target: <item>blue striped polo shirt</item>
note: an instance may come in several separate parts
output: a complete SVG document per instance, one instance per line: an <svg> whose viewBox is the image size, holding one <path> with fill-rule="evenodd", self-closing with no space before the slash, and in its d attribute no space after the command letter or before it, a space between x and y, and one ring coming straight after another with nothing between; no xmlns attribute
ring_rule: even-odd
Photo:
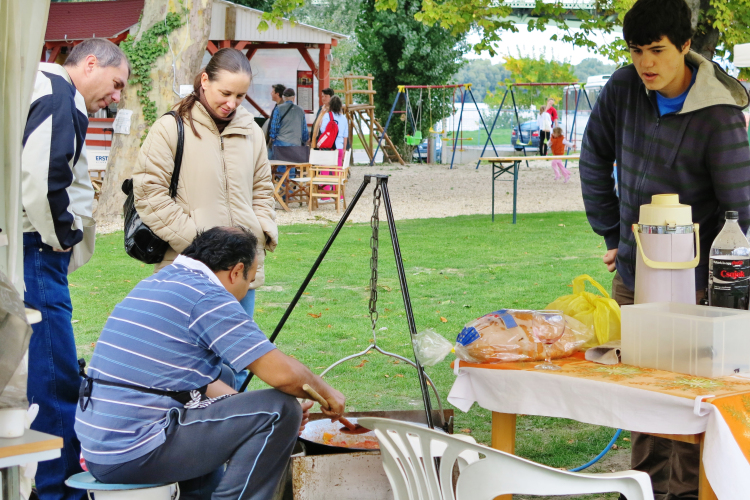
<svg viewBox="0 0 750 500"><path fill-rule="evenodd" d="M200 262L181 255L169 266L150 278L140 282L122 302L117 305L108 319L97 343L88 370L88 376L120 383L174 391L187 391L197 389L218 379L223 361L238 372L275 348L208 267ZM90 402L86 410L77 409L75 428L86 460L98 464L116 464L128 462L152 451L165 441L165 430L175 413L170 411L183 405L169 397L150 394L136 390L95 384Z"/></svg>

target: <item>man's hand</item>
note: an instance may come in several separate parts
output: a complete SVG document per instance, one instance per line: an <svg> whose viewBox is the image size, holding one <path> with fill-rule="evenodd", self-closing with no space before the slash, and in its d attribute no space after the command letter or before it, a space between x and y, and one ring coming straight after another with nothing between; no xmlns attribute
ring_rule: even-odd
<svg viewBox="0 0 750 500"><path fill-rule="evenodd" d="M327 410L321 407L321 412L325 415L329 417L334 421L344 414L345 408L345 397L339 391L328 386L328 392L324 397L329 405L329 409Z"/></svg>
<svg viewBox="0 0 750 500"><path fill-rule="evenodd" d="M609 272L614 272L616 269L616 263L615 265L618 249L616 248L607 251L602 260L607 267Z"/></svg>
<svg viewBox="0 0 750 500"><path fill-rule="evenodd" d="M313 406L314 402L306 400L300 403L303 411L302 420L298 436L299 435L301 436L304 429L306 425L309 421L310 414L310 410Z"/></svg>
<svg viewBox="0 0 750 500"><path fill-rule="evenodd" d="M313 374L307 367L295 359L284 354L277 348L260 357L249 365L248 369L264 382L277 390L296 397L308 399L310 397L302 388L304 384L308 384L320 394L329 404L329 410L322 410L325 415L333 419L343 415L345 407L345 397L318 376Z"/></svg>

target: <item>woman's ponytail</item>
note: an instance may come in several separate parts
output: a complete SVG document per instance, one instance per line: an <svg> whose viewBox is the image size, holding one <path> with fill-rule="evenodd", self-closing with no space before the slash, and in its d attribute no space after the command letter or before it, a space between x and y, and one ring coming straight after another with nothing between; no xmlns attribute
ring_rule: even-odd
<svg viewBox="0 0 750 500"><path fill-rule="evenodd" d="M181 100L177 105L177 113L185 120L186 118L189 122L194 135L199 139L201 138L195 127L192 116L192 109L196 102L200 101L200 92L202 75L205 71L205 67L198 72L198 73L194 80L193 88L193 92Z"/></svg>

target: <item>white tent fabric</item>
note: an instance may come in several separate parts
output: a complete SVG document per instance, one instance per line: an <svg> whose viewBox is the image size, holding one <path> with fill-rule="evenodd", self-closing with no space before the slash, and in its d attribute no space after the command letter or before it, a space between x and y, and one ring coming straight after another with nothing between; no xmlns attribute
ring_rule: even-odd
<svg viewBox="0 0 750 500"><path fill-rule="evenodd" d="M21 206L21 152L23 131L28 113L35 75L41 56L49 8L49 0L1 0L0 5L0 169L0 257L0 272L6 274L19 293L23 294Z"/></svg>
<svg viewBox="0 0 750 500"><path fill-rule="evenodd" d="M750 67L750 43L743 44L739 44L735 45L733 50L734 52L733 63L735 67L739 68Z"/></svg>

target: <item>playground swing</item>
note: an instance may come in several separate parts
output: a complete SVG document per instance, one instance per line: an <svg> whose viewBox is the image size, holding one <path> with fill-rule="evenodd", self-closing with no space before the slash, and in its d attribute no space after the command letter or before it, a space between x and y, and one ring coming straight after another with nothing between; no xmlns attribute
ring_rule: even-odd
<svg viewBox="0 0 750 500"><path fill-rule="evenodd" d="M383 138L387 132L393 115L397 113L407 113L404 121L408 121L412 128L412 135L405 135L405 143L414 146L419 145L423 139L421 131L421 126L417 128L417 121L422 124L423 89L428 89L428 94L431 98L430 89L442 89L446 91L452 88L454 103L452 110L454 125L456 124L455 99L456 90L459 90L459 95L461 99L461 105L458 117L457 126L452 127L453 138L442 138L448 142L452 142L452 153L450 167L452 169L455 159L455 154L459 143L473 138L464 138L462 127L464 109L470 96L482 126L487 134L488 140L497 156L497 150L492 140L490 131L487 127L476 100L473 95L470 82L465 84L439 85L427 85L423 86L415 85L398 85L398 91L392 105L391 110L382 133L379 137L375 155L379 151ZM409 89L420 89L420 96L417 105L417 120L414 119L411 100L409 96ZM402 94L406 101L406 111L395 111ZM431 123L430 132L434 131ZM374 163L374 155L370 165ZM429 116L432 122L431 111ZM405 125L406 130L409 125Z"/></svg>
<svg viewBox="0 0 750 500"><path fill-rule="evenodd" d="M452 96L448 101L451 106L452 111L451 116L451 127L450 134L445 130L445 136L442 140L449 143L453 142L455 147L456 141L459 147L458 151L464 151L464 142L470 142L475 139L472 137L464 137L464 130L460 129L461 121L459 117L459 130L456 132L456 119L457 113L455 112L456 102L456 89L454 88L452 92ZM461 107L463 112L465 93L459 94L461 96ZM481 130L477 132L481 135Z"/></svg>
<svg viewBox="0 0 750 500"><path fill-rule="evenodd" d="M417 104L417 115L415 120L409 96L409 90L406 88L406 111L407 119L412 127L412 135L405 135L405 142L410 146L418 146L423 140L421 129L422 121L422 89L420 89L420 93L419 100ZM419 122L419 128L415 125Z"/></svg>
<svg viewBox="0 0 750 500"><path fill-rule="evenodd" d="M572 125L570 128L570 136L569 140L573 142L579 103L585 98L590 109L592 109L588 94L585 90L585 84L578 82L547 82L543 83L511 83L507 87L490 129L488 140L486 141L480 157L483 157L488 145L491 144L491 135L494 130L507 97L510 95L516 123L515 128L517 128L519 136L517 144L520 145L524 156L527 156L526 152L526 148L532 145L532 140L531 133L529 133L529 143L525 142L524 134L522 129L515 97L514 87L518 88L523 92L529 92L525 87L546 86L569 86L574 88L575 106L573 113ZM482 160L478 160L476 166L477 170ZM569 147L566 153L571 152Z"/></svg>
<svg viewBox="0 0 750 500"><path fill-rule="evenodd" d="M429 123L430 125L429 134L435 134L436 132L433 127L434 124L432 116L432 103L431 92L431 88L428 87L428 91L429 113Z"/></svg>

